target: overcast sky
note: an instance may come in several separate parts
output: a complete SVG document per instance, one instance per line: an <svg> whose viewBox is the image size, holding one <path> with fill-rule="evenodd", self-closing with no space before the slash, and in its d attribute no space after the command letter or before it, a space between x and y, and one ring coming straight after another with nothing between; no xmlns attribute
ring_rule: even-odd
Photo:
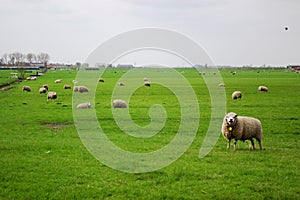
<svg viewBox="0 0 300 200"><path fill-rule="evenodd" d="M185 35L194 40L204 48L215 64L222 65L276 65L300 64L300 0L294 0L25 0L0 0L0 22L1 26L0 49L0 55L17 51L24 53L34 53L45 52L49 53L52 62L74 63L78 61L83 62L94 49L103 42L118 34L135 29L147 27L163 28L173 30ZM284 30L285 26L289 27L288 31ZM139 60L139 65L144 61Z"/></svg>

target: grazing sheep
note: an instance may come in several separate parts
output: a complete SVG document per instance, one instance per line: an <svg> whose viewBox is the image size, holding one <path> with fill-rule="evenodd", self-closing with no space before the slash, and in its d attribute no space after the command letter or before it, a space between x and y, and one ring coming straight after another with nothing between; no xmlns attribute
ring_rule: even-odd
<svg viewBox="0 0 300 200"><path fill-rule="evenodd" d="M91 103L89 102L87 103L82 103L77 105L76 108L79 109L84 109L91 108Z"/></svg>
<svg viewBox="0 0 300 200"><path fill-rule="evenodd" d="M104 82L104 79L103 78L99 78L99 82Z"/></svg>
<svg viewBox="0 0 300 200"><path fill-rule="evenodd" d="M57 83L61 83L63 81L60 79L58 79L53 82Z"/></svg>
<svg viewBox="0 0 300 200"><path fill-rule="evenodd" d="M232 93L232 99L234 100L240 98L241 99L242 98L242 94L241 91L236 91Z"/></svg>
<svg viewBox="0 0 300 200"><path fill-rule="evenodd" d="M144 78L143 80L145 81L143 82L148 81L149 81L148 78Z"/></svg>
<svg viewBox="0 0 300 200"><path fill-rule="evenodd" d="M43 87L48 91L49 88L47 84L44 84Z"/></svg>
<svg viewBox="0 0 300 200"><path fill-rule="evenodd" d="M125 83L121 82L120 81L118 85L121 86L125 86Z"/></svg>
<svg viewBox="0 0 300 200"><path fill-rule="evenodd" d="M89 90L87 87L83 86L75 86L74 88L74 92L78 92L83 93L84 92L88 92Z"/></svg>
<svg viewBox="0 0 300 200"><path fill-rule="evenodd" d="M42 94L42 93L46 93L47 89L46 91L46 88L43 87L39 89L39 93Z"/></svg>
<svg viewBox="0 0 300 200"><path fill-rule="evenodd" d="M79 82L75 80L71 81L74 83L72 84L77 84Z"/></svg>
<svg viewBox="0 0 300 200"><path fill-rule="evenodd" d="M36 80L38 78L36 77L31 77L30 80Z"/></svg>
<svg viewBox="0 0 300 200"><path fill-rule="evenodd" d="M67 89L71 89L71 86L69 85L64 85L64 87L62 88Z"/></svg>
<svg viewBox="0 0 300 200"><path fill-rule="evenodd" d="M113 103L113 107L116 108L127 108L127 105L125 101L117 99L118 100L114 100Z"/></svg>
<svg viewBox="0 0 300 200"><path fill-rule="evenodd" d="M221 83L217 86L224 87L227 85L223 83Z"/></svg>
<svg viewBox="0 0 300 200"><path fill-rule="evenodd" d="M265 86L259 86L258 89L258 91L268 92L269 91L267 87Z"/></svg>
<svg viewBox="0 0 300 200"><path fill-rule="evenodd" d="M149 81L145 81L144 84L145 86L150 87L150 82Z"/></svg>
<svg viewBox="0 0 300 200"><path fill-rule="evenodd" d="M23 86L22 90L25 91L26 91L30 92L31 90L30 86Z"/></svg>
<svg viewBox="0 0 300 200"><path fill-rule="evenodd" d="M236 144L238 140L242 140L243 142L246 140L250 140L252 145L252 150L255 150L254 143L254 138L258 141L260 148L261 151L262 149L262 128L261 123L258 119L250 117L243 116L239 116L235 113L234 112L230 112L225 115L221 130L224 137L225 138L227 139L228 143L227 147L229 150L230 146L231 139L234 139L234 150L236 150Z"/></svg>
<svg viewBox="0 0 300 200"><path fill-rule="evenodd" d="M57 99L57 93L55 92L48 92L47 99L48 101L49 99L53 100Z"/></svg>

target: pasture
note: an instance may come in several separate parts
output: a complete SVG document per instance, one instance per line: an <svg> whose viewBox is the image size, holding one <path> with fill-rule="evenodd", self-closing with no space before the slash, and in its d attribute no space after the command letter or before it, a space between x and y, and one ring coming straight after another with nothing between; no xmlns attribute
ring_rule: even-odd
<svg viewBox="0 0 300 200"><path fill-rule="evenodd" d="M227 142L221 134L212 151L205 158L199 159L199 151L207 130L210 119L210 96L204 81L195 69L177 69L191 84L197 96L200 109L200 122L196 137L186 152L177 160L165 168L153 172L132 174L112 169L97 161L86 149L79 137L73 121L72 106L72 90L63 89L64 84L73 85L72 81L76 76L77 71L49 71L35 81L25 81L15 85L12 89L0 92L0 195L0 199L300 199L300 193L300 98L300 74L280 69L237 69L234 76L229 69L222 69L216 73L221 73L225 84L227 111L233 111L240 115L256 117L263 123L263 145L265 150L250 151L250 142L237 141L237 152L226 148ZM108 138L121 148L134 152L150 152L161 148L170 142L176 133L180 122L180 111L178 101L169 89L158 84L154 84L149 87L140 86L132 96L129 104L131 116L134 122L140 125L146 125L151 122L147 112L152 104L162 104L166 110L168 118L164 127L154 138L136 139L123 133L118 127L111 112L111 94L118 81L129 69L107 69L103 75L105 82L98 84L95 102L92 107L96 109L97 118ZM47 101L46 94L39 94L38 90L44 84L49 84L49 91L56 91L59 97L54 101ZM231 93L236 90L242 91L243 95L242 100L231 100ZM270 89L269 93L258 92L257 87L264 84ZM23 85L30 85L32 92L22 91ZM141 69L141 81L145 76L151 80ZM0 71L0 77L6 77L7 73ZM63 79L62 83L53 83L57 79ZM258 147L256 140L254 145Z"/></svg>

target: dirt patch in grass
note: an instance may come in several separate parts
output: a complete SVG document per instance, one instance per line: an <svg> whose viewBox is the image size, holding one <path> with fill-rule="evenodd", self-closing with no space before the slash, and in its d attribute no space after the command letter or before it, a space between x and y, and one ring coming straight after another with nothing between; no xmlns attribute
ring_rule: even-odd
<svg viewBox="0 0 300 200"><path fill-rule="evenodd" d="M54 130L59 130L61 127L68 126L72 125L74 123L66 122L61 122L53 123L45 122L41 122L40 125L49 127Z"/></svg>

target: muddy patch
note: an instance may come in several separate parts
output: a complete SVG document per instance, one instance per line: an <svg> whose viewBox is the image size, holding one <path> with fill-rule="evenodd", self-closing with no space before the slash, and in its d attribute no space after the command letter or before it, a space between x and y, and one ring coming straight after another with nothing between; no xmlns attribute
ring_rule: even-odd
<svg viewBox="0 0 300 200"><path fill-rule="evenodd" d="M67 122L50 123L46 122L43 122L41 123L40 124L40 125L49 127L50 128L54 130L58 130L62 127L73 125L73 123Z"/></svg>

